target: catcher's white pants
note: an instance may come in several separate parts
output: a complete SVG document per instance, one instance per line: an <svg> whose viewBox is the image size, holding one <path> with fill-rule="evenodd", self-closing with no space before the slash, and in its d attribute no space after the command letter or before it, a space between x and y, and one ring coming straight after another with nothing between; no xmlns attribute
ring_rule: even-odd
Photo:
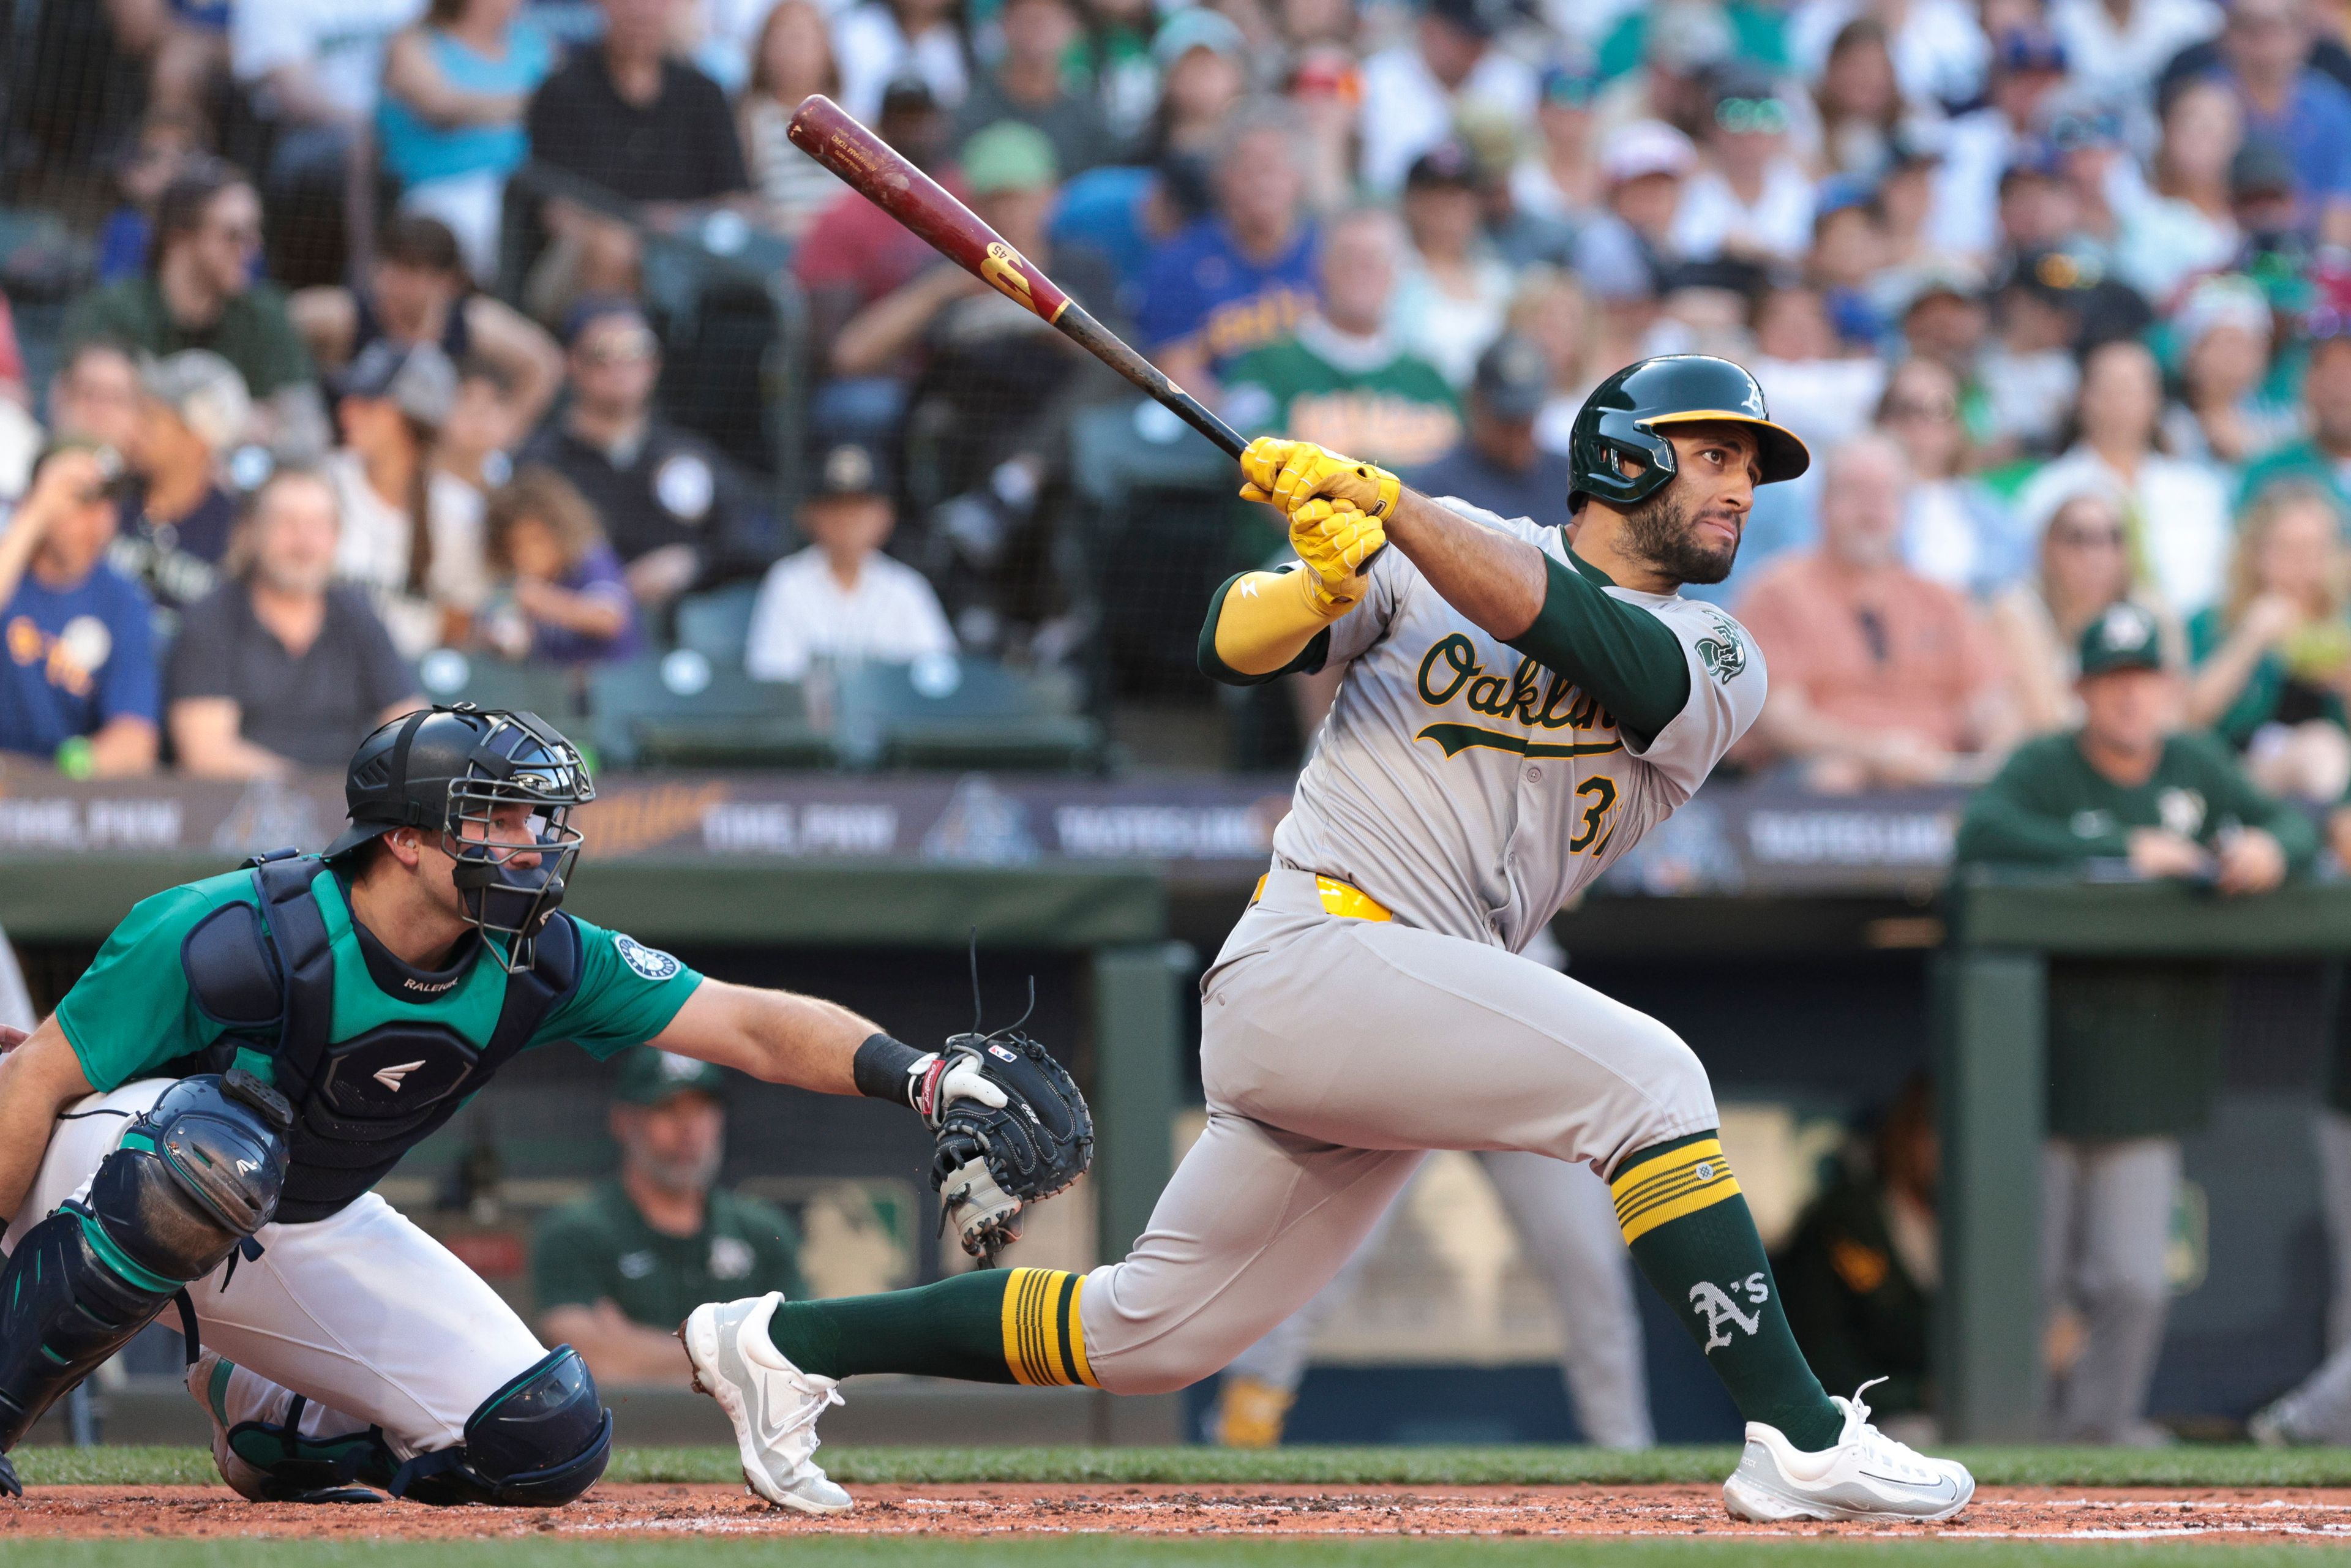
<svg viewBox="0 0 2351 1568"><path fill-rule="evenodd" d="M1526 1249L1550 1287L1562 1328L1561 1371L1586 1439L1604 1448L1628 1449L1653 1446L1641 1332L1630 1262L1606 1184L1591 1169L1531 1153L1487 1151L1475 1155ZM1400 1200L1384 1211L1354 1255L1309 1302L1235 1358L1226 1370L1290 1393L1302 1380L1314 1334L1354 1293L1365 1266L1405 1206Z"/></svg>
<svg viewBox="0 0 2351 1568"><path fill-rule="evenodd" d="M236 1380L236 1418L268 1408L272 1384L305 1395L304 1434L329 1437L378 1425L401 1458L461 1443L465 1423L487 1397L545 1354L536 1337L502 1299L468 1267L371 1192L324 1221L263 1227L260 1259L235 1262L189 1288L204 1344L256 1375ZM72 1104L57 1124L28 1199L0 1241L0 1251L12 1251L23 1234L69 1197L85 1197L99 1165L114 1148L132 1118L151 1106L173 1081L142 1080Z"/></svg>
<svg viewBox="0 0 2351 1568"><path fill-rule="evenodd" d="M1493 946L1400 925L1327 915L1310 874L1276 868L1203 980L1202 1067L1209 1115L1206 1131L1177 1169L1130 1257L1090 1273L1080 1308L1090 1364L1102 1388L1123 1393L1171 1392L1214 1372L1307 1302L1351 1257L1430 1149L1524 1151L1607 1170L1648 1145L1716 1126L1719 1116L1702 1066L1666 1026L1538 963Z"/></svg>

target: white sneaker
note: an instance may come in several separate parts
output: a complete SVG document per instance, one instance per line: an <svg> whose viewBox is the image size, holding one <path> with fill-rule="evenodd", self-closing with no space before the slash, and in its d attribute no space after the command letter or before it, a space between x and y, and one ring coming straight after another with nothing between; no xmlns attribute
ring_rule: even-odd
<svg viewBox="0 0 2351 1568"><path fill-rule="evenodd" d="M1829 1449L1811 1454L1794 1448L1777 1428L1757 1421L1747 1424L1742 1458L1723 1489L1726 1504L1733 1517L1758 1521L1893 1519L1926 1521L1947 1520L1960 1511L1973 1496L1974 1480L1967 1469L1955 1462L1925 1457L1880 1433L1868 1420L1868 1408L1859 1396L1880 1379L1863 1385L1851 1400L1831 1396L1845 1416L1839 1441Z"/></svg>
<svg viewBox="0 0 2351 1568"><path fill-rule="evenodd" d="M695 1369L694 1388L713 1396L726 1413L737 1434L744 1477L752 1490L773 1504L811 1513L832 1513L851 1509L853 1500L811 1460L819 1442L815 1422L827 1407L843 1403L835 1380L801 1372L777 1350L768 1331L772 1313L785 1299L779 1291L766 1296L698 1306L676 1332Z"/></svg>

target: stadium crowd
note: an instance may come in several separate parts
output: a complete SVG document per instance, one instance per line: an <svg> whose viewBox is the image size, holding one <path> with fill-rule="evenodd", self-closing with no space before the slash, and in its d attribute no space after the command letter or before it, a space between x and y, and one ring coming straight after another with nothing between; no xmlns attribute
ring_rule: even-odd
<svg viewBox="0 0 2351 1568"><path fill-rule="evenodd" d="M1563 446L1584 390L1639 354L1695 349L1744 361L1819 458L1806 480L1761 493L1735 573L1709 589L1751 626L1774 672L1771 703L1740 759L1835 789L1983 780L2020 741L2074 724L2079 635L2117 601L2154 616L2193 724L2217 731L2272 793L2331 803L2351 784L2351 51L2343 17L2301 0L1422 1L880 0L111 0L34 31L37 76L65 78L89 181L27 167L55 125L12 106L12 199L63 220L68 265L0 255L0 287L50 289L17 343L0 294L0 747L89 770L245 774L333 762L376 716L416 696L416 660L440 647L577 670L666 646L682 602L733 584L747 674L792 682L830 660L964 653L1036 668L1081 662L1121 597L1071 519L1081 479L1123 460L1083 414L1124 386L837 183L784 135L800 96L831 92L1239 427L1314 438L1499 510L1563 519ZM713 357L744 267L794 300L789 364ZM1236 525L1235 565L1272 536Z"/></svg>

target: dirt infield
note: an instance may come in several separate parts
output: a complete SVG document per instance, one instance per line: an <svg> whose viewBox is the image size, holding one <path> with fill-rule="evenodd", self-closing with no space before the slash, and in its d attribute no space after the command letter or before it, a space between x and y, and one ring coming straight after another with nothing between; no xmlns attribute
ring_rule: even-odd
<svg viewBox="0 0 2351 1568"><path fill-rule="evenodd" d="M602 1485L584 1501L556 1511L432 1508L404 1503L324 1507L247 1503L220 1487L48 1487L0 1507L0 1544L16 1538L287 1536L415 1539L630 1535L1141 1533L1270 1536L1447 1535L1935 1535L1975 1539L2122 1540L2189 1537L2351 1539L2351 1490L1988 1488L1960 1518L1945 1526L1750 1526L1729 1521L1714 1487L1462 1487L1396 1490L1310 1486L879 1485L854 1487L859 1507L848 1514L820 1520L767 1508L738 1489L707 1485Z"/></svg>

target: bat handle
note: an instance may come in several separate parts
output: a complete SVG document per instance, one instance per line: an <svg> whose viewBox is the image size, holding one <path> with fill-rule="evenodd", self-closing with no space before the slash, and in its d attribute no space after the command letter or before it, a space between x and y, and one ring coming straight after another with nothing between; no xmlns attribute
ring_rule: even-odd
<svg viewBox="0 0 2351 1568"><path fill-rule="evenodd" d="M1118 371L1139 389L1176 414L1228 456L1238 460L1249 444L1238 432L1094 319L1072 299L1055 319L1054 326Z"/></svg>

